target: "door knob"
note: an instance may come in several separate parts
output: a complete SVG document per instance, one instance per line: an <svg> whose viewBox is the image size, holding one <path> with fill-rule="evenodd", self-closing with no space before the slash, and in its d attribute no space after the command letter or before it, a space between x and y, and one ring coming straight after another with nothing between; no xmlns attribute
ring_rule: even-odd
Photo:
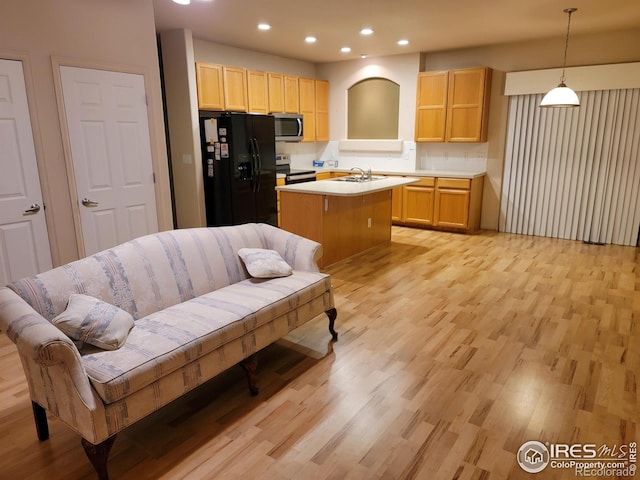
<svg viewBox="0 0 640 480"><path fill-rule="evenodd" d="M96 207L100 204L98 202L94 201L91 200L85 197L81 201L82 205L86 207Z"/></svg>
<svg viewBox="0 0 640 480"><path fill-rule="evenodd" d="M41 208L39 204L35 203L29 207L29 208L24 211L24 214L27 215L35 214L39 212Z"/></svg>

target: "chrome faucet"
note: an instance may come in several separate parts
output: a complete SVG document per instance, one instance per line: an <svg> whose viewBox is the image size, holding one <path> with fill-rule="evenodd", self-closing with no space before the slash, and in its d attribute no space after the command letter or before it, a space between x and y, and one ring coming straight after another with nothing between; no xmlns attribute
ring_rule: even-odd
<svg viewBox="0 0 640 480"><path fill-rule="evenodd" d="M349 170L352 172L355 171L359 171L360 173L360 181L365 181L366 177L366 173L365 173L364 169L363 169L359 167L353 167Z"/></svg>

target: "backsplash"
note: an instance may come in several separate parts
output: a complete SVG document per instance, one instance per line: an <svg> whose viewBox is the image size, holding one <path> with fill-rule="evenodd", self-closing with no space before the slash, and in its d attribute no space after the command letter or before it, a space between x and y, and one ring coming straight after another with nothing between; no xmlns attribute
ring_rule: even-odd
<svg viewBox="0 0 640 480"><path fill-rule="evenodd" d="M419 143L417 151L417 169L422 170L477 171L486 171L488 151L488 143L466 143L462 144L452 143Z"/></svg>
<svg viewBox="0 0 640 480"><path fill-rule="evenodd" d="M365 152L339 151L338 141L318 143L291 143L277 142L276 147L276 153L288 153L291 157L291 167L295 169L320 169L313 166L313 160L319 160L324 161L324 168L335 168L347 170L353 167L370 168L375 171L382 172L412 172L418 170L468 171L485 171L487 164L488 143L463 144L443 143L418 143L410 141L403 142L402 152L398 153L382 152ZM337 160L338 166L330 165Z"/></svg>

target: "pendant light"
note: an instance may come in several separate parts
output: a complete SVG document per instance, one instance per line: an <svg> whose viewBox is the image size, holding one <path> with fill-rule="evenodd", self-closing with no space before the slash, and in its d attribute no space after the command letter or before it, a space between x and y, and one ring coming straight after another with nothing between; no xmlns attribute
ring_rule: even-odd
<svg viewBox="0 0 640 480"><path fill-rule="evenodd" d="M568 21L563 62L562 73L559 85L547 93L543 98L540 104L540 107L577 107L580 103L577 94L570 88L565 85L565 72L569 35L571 16L578 8L568 8L563 11L568 14Z"/></svg>

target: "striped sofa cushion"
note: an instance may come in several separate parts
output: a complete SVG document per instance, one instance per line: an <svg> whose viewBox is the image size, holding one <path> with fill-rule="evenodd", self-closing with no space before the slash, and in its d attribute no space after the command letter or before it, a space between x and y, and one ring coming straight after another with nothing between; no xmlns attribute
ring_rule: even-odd
<svg viewBox="0 0 640 480"><path fill-rule="evenodd" d="M137 320L124 346L116 351L103 351L87 350L82 352L82 361L92 384L105 403L115 402L147 386L172 372L230 342L326 294L331 289L329 276L318 272L295 271L291 276L266 280L250 278L164 309Z"/></svg>
<svg viewBox="0 0 640 480"><path fill-rule="evenodd" d="M238 248L265 248L267 242L260 227L256 223L229 227L190 229L167 231L145 236L43 273L17 281L9 286L39 313L49 321L66 309L70 294L77 293L93 296L127 311L137 320L152 313L248 278L247 273L237 253Z"/></svg>

